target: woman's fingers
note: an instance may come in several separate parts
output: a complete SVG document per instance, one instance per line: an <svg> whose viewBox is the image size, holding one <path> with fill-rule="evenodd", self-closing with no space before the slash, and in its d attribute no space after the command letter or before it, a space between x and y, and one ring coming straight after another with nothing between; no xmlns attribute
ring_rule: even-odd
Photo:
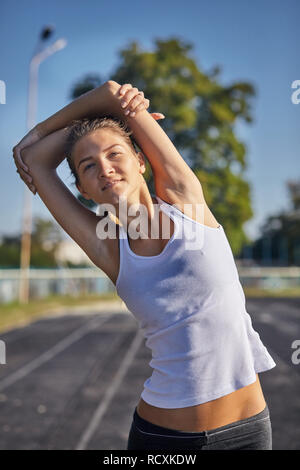
<svg viewBox="0 0 300 470"><path fill-rule="evenodd" d="M32 177L29 173L29 172L24 170L22 166L20 164L17 157L14 157L17 170L16 170L18 174L23 181L34 194L36 193L36 189L33 183L33 181Z"/></svg>
<svg viewBox="0 0 300 470"><path fill-rule="evenodd" d="M129 103L125 109L124 114L127 115L130 113L130 116L134 116L137 112L147 109L149 106L149 100L147 100L140 94L139 94L133 98Z"/></svg>
<svg viewBox="0 0 300 470"><path fill-rule="evenodd" d="M28 171L28 169L27 165L23 162L21 154L21 152L24 148L29 146L33 144L39 140L43 137L40 130L36 126L27 133L20 141L17 145L13 147L13 154L15 161L15 163L21 166L24 170L24 171Z"/></svg>
<svg viewBox="0 0 300 470"><path fill-rule="evenodd" d="M24 181L26 183L30 183L32 182L32 178L28 171L23 170L23 167L15 162L17 169L17 173L19 173L19 174Z"/></svg>
<svg viewBox="0 0 300 470"><path fill-rule="evenodd" d="M131 101L135 96L139 94L139 90L136 88L132 88L127 91L126 92L122 99L121 104L122 108L126 108ZM141 96L140 94L139 96Z"/></svg>
<svg viewBox="0 0 300 470"><path fill-rule="evenodd" d="M151 116L156 120L165 119L165 116L161 113L151 113Z"/></svg>
<svg viewBox="0 0 300 470"><path fill-rule="evenodd" d="M28 171L28 167L25 164L22 159L21 152L24 147L26 147L25 140L26 135L13 149L13 156L15 160L16 165L22 167L24 171Z"/></svg>
<svg viewBox="0 0 300 470"><path fill-rule="evenodd" d="M132 88L128 90L127 90L125 94L122 99L121 104L122 108L126 108L129 104L131 104L134 98L137 97L139 100L144 99L144 93L139 91L137 88Z"/></svg>
<svg viewBox="0 0 300 470"><path fill-rule="evenodd" d="M25 178L29 181L31 180L32 182L32 178L30 174L29 173L29 169L24 163L21 156L21 152L18 149L14 148L13 151L14 152L13 154L14 162L16 166L19 171L18 172L22 177L24 180L25 182Z"/></svg>
<svg viewBox="0 0 300 470"><path fill-rule="evenodd" d="M125 95L126 91L127 91L132 88L132 85L130 84L123 84L120 89L119 91L120 95Z"/></svg>
<svg viewBox="0 0 300 470"><path fill-rule="evenodd" d="M124 114L127 115L134 116L136 112L138 112L145 109L148 109L150 103L149 100L144 98L144 94L143 92L139 92L137 88L133 88L133 89L127 92L122 100L121 105L124 111Z"/></svg>
<svg viewBox="0 0 300 470"><path fill-rule="evenodd" d="M30 191L35 195L37 191L34 185L27 185Z"/></svg>
<svg viewBox="0 0 300 470"><path fill-rule="evenodd" d="M122 96L121 105L124 111L124 114L129 117L134 117L136 113L149 108L150 101L144 97L144 93L131 85L132 84L123 84L120 89L120 95ZM161 119L162 117L157 118Z"/></svg>
<svg viewBox="0 0 300 470"><path fill-rule="evenodd" d="M29 169L24 163L21 156L21 146L18 145L13 148L13 154L14 162L17 168L17 170L16 170L20 177L23 181L33 193L34 194L36 193L36 189L33 183L33 179L29 173Z"/></svg>
<svg viewBox="0 0 300 470"><path fill-rule="evenodd" d="M39 128L36 126L27 133L21 140L18 144L13 147L13 154L14 162L17 168L19 175L23 181L35 195L37 191L32 178L29 167L24 163L22 155L22 151L39 140L43 138L43 136Z"/></svg>
<svg viewBox="0 0 300 470"><path fill-rule="evenodd" d="M20 167L18 167L16 171L19 175L20 177L23 181L34 194L36 193L36 188L34 184L33 185L33 180L31 176Z"/></svg>
<svg viewBox="0 0 300 470"><path fill-rule="evenodd" d="M149 100L145 100L134 109L134 113L137 113L146 109L149 107ZM144 101L148 101L148 105L146 102Z"/></svg>
<svg viewBox="0 0 300 470"><path fill-rule="evenodd" d="M33 182L31 181L33 181L31 176L21 168L18 168L17 172L18 172L20 176L27 185L27 183L29 184Z"/></svg>
<svg viewBox="0 0 300 470"><path fill-rule="evenodd" d="M13 157L15 161L16 166L19 167L23 168L24 171L28 171L28 168L24 163L21 156L21 148L18 146L17 146L13 148Z"/></svg>

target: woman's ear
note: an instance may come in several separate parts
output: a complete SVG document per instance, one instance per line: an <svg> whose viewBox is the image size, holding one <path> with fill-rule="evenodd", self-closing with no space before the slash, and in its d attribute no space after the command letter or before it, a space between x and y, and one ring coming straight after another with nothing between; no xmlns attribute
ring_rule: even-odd
<svg viewBox="0 0 300 470"><path fill-rule="evenodd" d="M137 155L138 155L139 165L140 163L140 168L142 171L143 174L146 170L146 166L145 157L144 155L140 150Z"/></svg>

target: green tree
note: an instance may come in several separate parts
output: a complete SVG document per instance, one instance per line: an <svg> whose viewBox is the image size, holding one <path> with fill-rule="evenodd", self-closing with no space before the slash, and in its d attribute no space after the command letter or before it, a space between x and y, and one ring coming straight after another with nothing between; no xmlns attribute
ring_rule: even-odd
<svg viewBox="0 0 300 470"><path fill-rule="evenodd" d="M38 267L56 267L57 263L55 257L55 253L62 238L62 234L57 224L50 220L45 220L37 216L36 216L34 220L34 227L31 240L31 266Z"/></svg>
<svg viewBox="0 0 300 470"><path fill-rule="evenodd" d="M290 204L288 208L277 213L268 216L261 227L261 236L253 243L253 258L262 260L265 264L292 265L300 266L300 179L298 180L288 180L286 183Z"/></svg>
<svg viewBox="0 0 300 470"><path fill-rule="evenodd" d="M300 207L300 179L298 180L288 180L286 184L287 186L289 196L290 200L291 210L294 211L299 211Z"/></svg>
<svg viewBox="0 0 300 470"><path fill-rule="evenodd" d="M21 236L9 236L3 235L0 246L0 264L1 268L19 268L20 262L20 242Z"/></svg>
<svg viewBox="0 0 300 470"><path fill-rule="evenodd" d="M59 243L62 239L61 231L55 223L50 220L44 220L39 217L34 217L31 241L31 262L30 266L33 268L36 267L40 268L45 267L56 267L57 265L55 257L55 253ZM0 266L7 268L20 268L20 257L21 235L17 235L15 236L3 236L1 245L0 246Z"/></svg>
<svg viewBox="0 0 300 470"><path fill-rule="evenodd" d="M243 229L243 224L253 216L250 197L250 186L243 174L246 169L246 146L235 134L234 126L239 119L248 123L252 122L250 98L256 94L253 86L246 82L235 82L227 86L221 85L219 77L222 68L216 66L209 72L205 72L199 68L191 53L193 45L178 38L174 37L166 40L155 39L155 49L151 52L142 50L137 42L133 42L127 47L119 52L120 63L110 78L120 83L130 83L143 91L149 100L152 110L163 113L166 117L160 124L201 182L207 203L219 222L224 226L234 254L238 255L244 243L249 241ZM154 189L151 167L147 161L147 171L145 177L151 191ZM72 97L76 98L81 89L92 89L80 81L80 86L74 87Z"/></svg>
<svg viewBox="0 0 300 470"><path fill-rule="evenodd" d="M97 87L101 86L104 80L101 80L100 76L96 74L87 74L79 81L74 84L71 90L70 96L72 100L87 92Z"/></svg>

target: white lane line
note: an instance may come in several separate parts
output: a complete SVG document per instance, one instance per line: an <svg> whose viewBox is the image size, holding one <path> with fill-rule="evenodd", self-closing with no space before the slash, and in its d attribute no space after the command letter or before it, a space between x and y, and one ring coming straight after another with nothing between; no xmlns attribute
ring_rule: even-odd
<svg viewBox="0 0 300 470"><path fill-rule="evenodd" d="M131 344L130 348L124 358L118 370L108 388L105 394L103 399L100 403L95 412L86 429L83 433L77 445L75 450L84 450L87 446L94 433L97 428L111 401L113 397L119 388L119 387L139 348L143 339L143 335L142 335L140 330L138 330L136 335Z"/></svg>
<svg viewBox="0 0 300 470"><path fill-rule="evenodd" d="M78 329L62 340L54 346L45 352L40 356L36 358L13 373L6 377L0 381L0 391L2 391L30 373L37 368L46 362L54 358L58 354L67 348L75 342L81 338L91 330L92 330L96 327L100 326L111 317L111 315L106 318L102 318L104 317L94 319L88 323Z"/></svg>

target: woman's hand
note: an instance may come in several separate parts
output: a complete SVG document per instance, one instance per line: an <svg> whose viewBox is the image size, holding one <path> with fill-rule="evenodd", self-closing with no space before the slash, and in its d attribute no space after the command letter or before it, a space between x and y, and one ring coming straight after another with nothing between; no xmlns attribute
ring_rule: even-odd
<svg viewBox="0 0 300 470"><path fill-rule="evenodd" d="M31 145L41 139L43 136L36 126L33 129L29 131L13 149L13 156L15 164L17 168L17 172L21 178L28 187L35 195L36 189L33 183L32 177L30 175L28 166L26 166L22 159L21 153L22 149Z"/></svg>
<svg viewBox="0 0 300 470"><path fill-rule="evenodd" d="M131 84L125 84L120 87L119 93L122 98L121 105L124 110L124 114L129 117L134 117L138 112L143 110L148 109L150 103L149 100L144 98L144 93L139 91L137 88L133 88ZM150 113L155 120L164 119L165 117L162 113Z"/></svg>

